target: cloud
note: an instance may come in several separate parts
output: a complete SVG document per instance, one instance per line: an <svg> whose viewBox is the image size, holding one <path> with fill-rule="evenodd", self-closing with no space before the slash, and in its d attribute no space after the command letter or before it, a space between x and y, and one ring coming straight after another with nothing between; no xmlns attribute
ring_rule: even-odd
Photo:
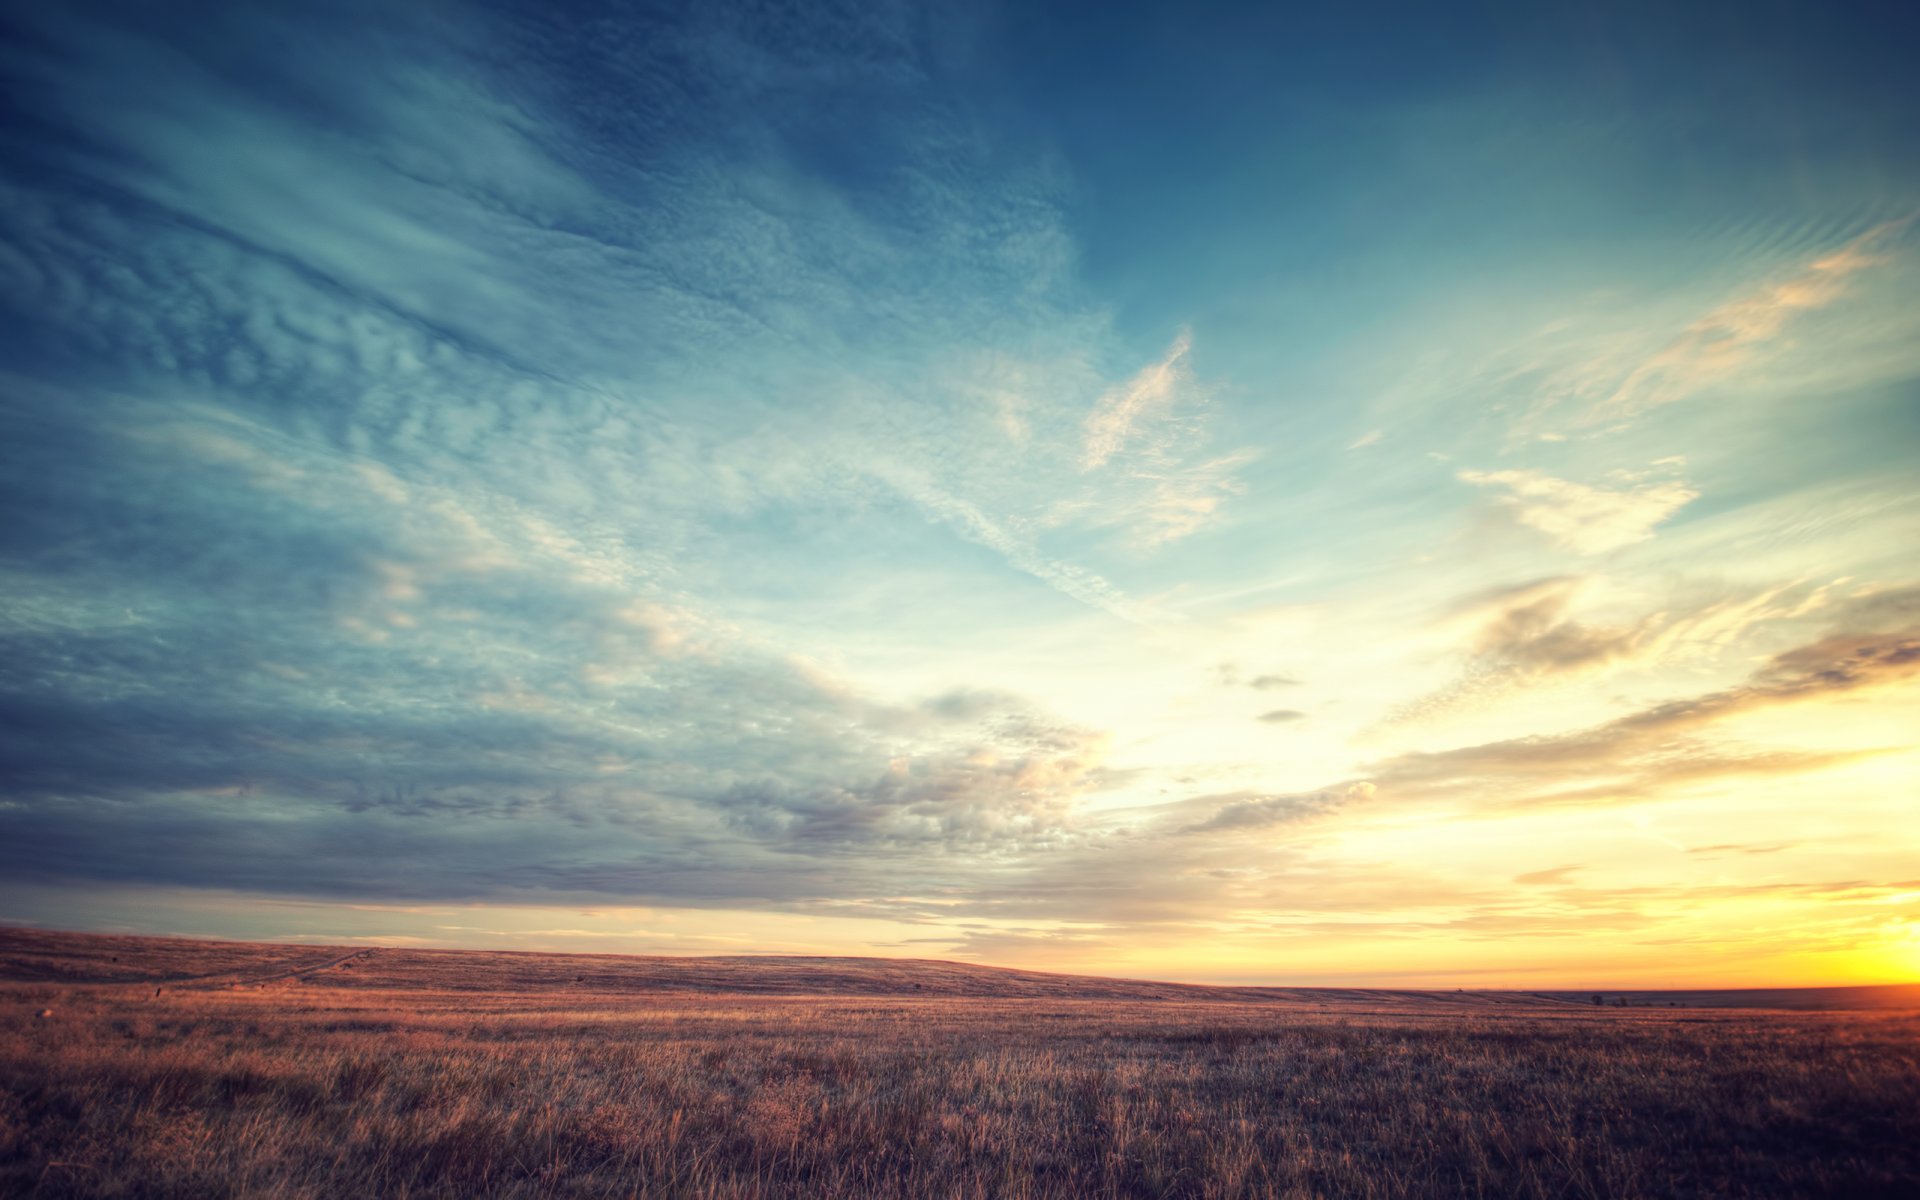
<svg viewBox="0 0 1920 1200"><path fill-rule="evenodd" d="M1737 687L1665 702L1591 728L1564 734L1531 736L1445 750L1402 754L1376 765L1367 775L1389 796L1411 799L1466 798L1493 804L1583 804L1650 796L1670 784L1745 775L1774 775L1810 771L1857 759L1878 751L1812 751L1749 748L1706 741L1702 735L1713 726L1745 714L1880 687L1898 686L1920 676L1920 629L1908 628L1886 632L1840 631L1777 655Z"/></svg>
<svg viewBox="0 0 1920 1200"><path fill-rule="evenodd" d="M1011 697L963 689L911 706L873 703L745 646L710 639L699 653L660 638L658 622L635 626L618 595L589 598L524 577L517 604L447 628L425 621L376 646L306 653L251 615L204 633L175 618L112 627L12 629L0 642L13 668L0 695L0 767L10 784L0 820L6 870L15 877L225 887L304 895L493 900L542 894L792 904L893 890L936 869L932 857L1028 850L1065 835L1079 797L1103 786L1104 735L1053 721ZM571 668L627 638L636 664L618 679L582 677ZM514 619L543 604L566 615L568 654ZM300 663L297 676L264 669L253 657L264 652ZM451 652L478 641L488 652L476 661ZM480 698L504 693L520 699L501 706Z"/></svg>
<svg viewBox="0 0 1920 1200"><path fill-rule="evenodd" d="M850 571L979 592L1032 579L1130 621L1163 619L1097 573L1036 547L1032 514L1078 487L1083 413L1107 387L1088 365L1127 354L1106 316L1060 286L1069 253L1047 168L967 145L968 118L887 14L803 15L781 34L660 17L633 43L454 6L334 19L320 12L231 7L184 24L46 8L27 18L37 49L0 49L32 125L19 147L34 166L0 178L0 384L0 557L5 869L48 880L249 888L284 894L490 898L541 893L780 905L857 900L1065 836L1080 797L1109 785L1103 739L998 689L953 685L931 702L879 699L845 673L808 662L824 628L843 628ZM1167 529L1196 526L1223 478L1167 460ZM233 69L287 43L309 49L279 73ZM914 637L953 614L874 607ZM1153 489L1124 474L1111 494L1143 504ZM1004 570L966 574L977 556L962 542L987 547Z"/></svg>
<svg viewBox="0 0 1920 1200"><path fill-rule="evenodd" d="M1594 581L1578 576L1553 576L1477 593L1451 608L1439 625L1442 636L1459 645L1465 663L1461 677L1436 692L1400 707L1390 720L1416 720L1475 701L1489 699L1540 680L1576 676L1640 655L1653 633L1667 618L1657 613L1631 625L1594 624L1577 619L1571 612Z"/></svg>
<svg viewBox="0 0 1920 1200"><path fill-rule="evenodd" d="M1137 528L1136 542L1149 548L1189 536L1214 520L1229 497L1245 493L1245 486L1233 473L1255 459L1253 452L1243 451L1187 466L1161 471L1142 469L1135 476L1150 487L1138 504L1109 513L1102 523L1127 523Z"/></svg>
<svg viewBox="0 0 1920 1200"><path fill-rule="evenodd" d="M1520 522L1549 536L1563 548L1582 555L1600 554L1651 539L1654 528L1700 494L1684 482L1673 480L1606 488L1562 480L1534 470L1509 469L1493 471L1461 470L1458 479L1476 486L1505 489L1499 501Z"/></svg>
<svg viewBox="0 0 1920 1200"><path fill-rule="evenodd" d="M873 468L894 487L966 539L1001 554L1010 565L1070 597L1129 622L1144 623L1169 620L1168 615L1133 600L1107 580L1091 571L1043 556L1031 542L1003 528L973 504L901 471Z"/></svg>
<svg viewBox="0 0 1920 1200"><path fill-rule="evenodd" d="M1797 621L1830 606L1835 584L1812 586L1802 579L1746 594L1703 600L1699 595L1671 600L1668 607L1623 619L1597 620L1579 611L1605 601L1608 580L1586 576L1551 576L1479 592L1450 607L1434 627L1438 635L1455 648L1463 663L1459 678L1438 690L1398 708L1389 721L1417 720L1541 684L1549 684L1623 667L1698 666L1715 661L1761 625ZM1852 620L1865 620L1867 609L1856 603L1847 608Z"/></svg>
<svg viewBox="0 0 1920 1200"><path fill-rule="evenodd" d="M1358 783L1310 793L1275 795L1247 793L1202 797L1186 802L1185 807L1198 808L1216 806L1213 812L1202 820L1182 827L1181 832L1197 834L1250 831L1302 820L1329 812L1355 801L1362 801L1374 794L1372 784Z"/></svg>
<svg viewBox="0 0 1920 1200"><path fill-rule="evenodd" d="M1306 719L1307 714L1298 710L1286 709L1275 709L1260 714L1256 719L1261 722L1272 724L1288 724Z"/></svg>
<svg viewBox="0 0 1920 1200"><path fill-rule="evenodd" d="M1777 853L1794 848L1803 843L1796 842L1777 842L1773 843L1721 843L1685 848L1688 855L1711 856L1734 854L1749 855L1763 855Z"/></svg>
<svg viewBox="0 0 1920 1200"><path fill-rule="evenodd" d="M1587 581L1565 576L1538 580L1497 591L1479 600L1460 615L1463 621L1474 626L1468 652L1477 661L1496 670L1524 675L1546 675L1580 671L1634 654L1643 634L1639 627L1594 626L1572 619L1568 614Z"/></svg>
<svg viewBox="0 0 1920 1200"><path fill-rule="evenodd" d="M1553 576L1478 593L1450 609L1439 625L1444 635L1459 642L1469 665L1463 688L1487 692L1546 678L1576 676L1620 665L1694 665L1713 660L1746 640L1754 630L1771 623L1800 621L1833 606L1836 583L1813 585L1802 579L1743 593L1674 596L1660 609L1628 618L1603 621L1580 615L1577 610L1605 602L1609 580L1587 576ZM1854 601L1843 608L1848 619L1857 623L1868 619L1866 604Z"/></svg>
<svg viewBox="0 0 1920 1200"><path fill-rule="evenodd" d="M1080 795L1097 788L1107 738L1091 732L1058 728L1035 736L1035 728L1001 725L994 737L953 752L895 758L873 779L826 789L797 790L773 779L740 786L723 799L734 820L757 837L813 853L844 849L870 856L892 850L937 848L946 853L1005 853L1040 849L1071 834L1071 813Z"/></svg>
<svg viewBox="0 0 1920 1200"><path fill-rule="evenodd" d="M1895 682L1920 672L1920 630L1904 630L1891 633L1839 632L1817 642L1782 653L1757 675L1757 684L1745 695L1727 703L1741 705L1756 702L1781 702Z"/></svg>
<svg viewBox="0 0 1920 1200"><path fill-rule="evenodd" d="M609 532L623 553L594 550L596 569L628 566L637 550L697 542L716 509L732 519L777 506L864 506L877 458L920 480L926 516L1009 552L1009 562L1093 603L1119 606L1094 573L1033 553L1021 531L1026 516L1079 484L1074 464L1084 403L1102 384L1084 364L1117 353L1106 318L1049 288L1064 237L1041 170L1007 165L935 187L955 154L920 124L882 115L914 104L876 103L858 141L876 169L920 184L846 194L808 176L814 122L850 94L889 94L929 86L924 71L843 64L768 109L719 113L643 63L663 55L732 98L764 91L766 65L805 51L749 29L728 40L664 19L623 56L554 35L457 10L383 17L400 29L373 54L320 16L233 10L174 38L47 15L45 35L70 51L72 71L28 70L23 102L71 137L39 148L91 184L68 197L53 174L8 182L7 241L20 249L11 310L53 345L76 343L151 387L159 377L296 442L324 434L352 448L375 478L500 497L549 530ZM1137 507L1154 543L1191 532L1234 486L1215 465L1166 462L1159 481L1123 479L1101 501ZM495 42L536 63L575 57L582 73L604 72L588 113L571 107L566 87L496 99ZM232 78L207 63L287 40L318 47L285 81ZM879 15L838 23L835 45L867 47L883 62L915 54ZM976 428L983 388L1019 438ZM121 157L75 157L81 139L116 148ZM673 142L636 155L633 138ZM353 61L351 88L332 77Z"/></svg>
<svg viewBox="0 0 1920 1200"><path fill-rule="evenodd" d="M1583 273L1591 289L1553 294L1554 318L1541 322L1535 312L1512 312L1476 346L1470 331L1461 344L1437 347L1409 364L1403 379L1382 397L1398 429L1418 420L1448 448L1455 433L1473 429L1459 414L1479 411L1500 428L1508 452L1539 442L1566 443L1570 437L1618 436L1658 412L1669 435L1707 421L1722 429L1741 412L1802 403L1809 396L1831 397L1909 379L1915 370L1915 264L1908 244L1914 220L1907 216L1881 222L1837 246L1828 222L1754 225L1752 237L1689 239L1693 263L1684 281L1656 270L1659 286L1646 286L1646 265L1591 264ZM1706 395L1723 399L1731 409L1701 410L1688 403Z"/></svg>
<svg viewBox="0 0 1920 1200"><path fill-rule="evenodd" d="M1244 676L1241 663L1229 660L1215 665L1214 672L1219 685L1229 687L1245 687L1257 691L1269 691L1302 686L1302 680L1289 675L1277 673L1263 673L1249 678Z"/></svg>
<svg viewBox="0 0 1920 1200"><path fill-rule="evenodd" d="M1766 346L1779 340L1794 321L1807 313L1830 306L1847 294L1849 277L1890 261L1885 249L1911 224L1911 217L1877 225L1833 252L1825 253L1783 277L1768 282L1705 313L1662 348L1631 370L1591 412L1589 421L1610 421L1630 418L1654 407L1681 401L1758 363Z"/></svg>
<svg viewBox="0 0 1920 1200"><path fill-rule="evenodd" d="M1091 474L1082 493L1055 503L1051 522L1123 529L1134 546L1148 550L1186 537L1213 522L1229 499L1246 491L1237 473L1259 456L1248 448L1221 455L1204 452L1204 431L1195 409L1203 398L1186 363L1193 343L1190 332L1182 331L1161 360L1123 383L1107 390L1084 419L1081 470Z"/></svg>
<svg viewBox="0 0 1920 1200"><path fill-rule="evenodd" d="M1514 883L1526 886L1556 885L1568 882L1571 876L1583 869L1581 864L1572 864L1554 868L1524 873L1514 877Z"/></svg>
<svg viewBox="0 0 1920 1200"><path fill-rule="evenodd" d="M1191 333L1182 330L1160 361L1143 369L1131 379L1105 393L1085 419L1082 469L1091 470L1104 466L1132 440L1159 432L1149 428L1166 416L1192 382L1186 360L1192 345Z"/></svg>

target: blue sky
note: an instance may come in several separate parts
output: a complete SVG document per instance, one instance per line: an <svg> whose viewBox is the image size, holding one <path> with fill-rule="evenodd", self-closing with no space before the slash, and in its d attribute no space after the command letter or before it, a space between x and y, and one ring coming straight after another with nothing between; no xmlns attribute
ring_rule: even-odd
<svg viewBox="0 0 1920 1200"><path fill-rule="evenodd" d="M1919 701L1920 183L1910 13L1834 5L1322 10L1218 7L233 5L8 6L0 219L0 918L49 926L476 945L918 954L1201 979L1649 983L1912 978L1920 969L1920 842L1912 831Z"/></svg>

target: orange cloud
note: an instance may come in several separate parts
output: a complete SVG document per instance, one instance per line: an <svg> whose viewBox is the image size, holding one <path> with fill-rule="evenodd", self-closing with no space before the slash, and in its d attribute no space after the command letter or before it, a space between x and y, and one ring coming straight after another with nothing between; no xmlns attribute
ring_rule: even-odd
<svg viewBox="0 0 1920 1200"><path fill-rule="evenodd" d="M1888 254L1876 252L1912 222L1907 218L1876 226L1838 250L1810 262L1793 275L1763 285L1706 313L1660 350L1634 369L1594 411L1593 420L1619 419L1683 399L1751 364L1764 345L1778 338L1800 314L1827 307L1846 294L1848 277L1891 261Z"/></svg>

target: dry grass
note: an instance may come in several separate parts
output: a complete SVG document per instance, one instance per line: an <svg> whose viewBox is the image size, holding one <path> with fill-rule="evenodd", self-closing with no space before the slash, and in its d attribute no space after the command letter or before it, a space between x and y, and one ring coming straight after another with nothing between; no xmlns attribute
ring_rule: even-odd
<svg viewBox="0 0 1920 1200"><path fill-rule="evenodd" d="M1786 1013L1592 1008L1528 997L1292 992L1214 999L1203 988L1104 998L1030 991L1050 977L895 964L741 962L621 967L640 960L380 951L342 962L348 951L6 935L0 994L0 1194L56 1196L1400 1196L1907 1196L1920 1194L1920 1017L1910 1013ZM821 995L748 995L770 978L791 993L815 983Z"/></svg>

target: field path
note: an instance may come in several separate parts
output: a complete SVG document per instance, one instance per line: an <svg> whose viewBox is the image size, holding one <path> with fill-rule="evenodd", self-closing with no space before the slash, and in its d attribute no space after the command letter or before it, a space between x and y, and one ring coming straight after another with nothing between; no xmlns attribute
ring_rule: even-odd
<svg viewBox="0 0 1920 1200"><path fill-rule="evenodd" d="M369 957L376 952L373 948L364 948L318 962L311 962L282 968L265 973L230 971L168 979L157 979L98 983L93 985L136 989L145 987L205 989L253 985L262 986L271 983L293 980L302 980L324 971L341 967L353 961Z"/></svg>
<svg viewBox="0 0 1920 1200"><path fill-rule="evenodd" d="M236 982L265 983L291 979L303 979L319 972L340 967L352 961L369 957L375 953L374 948L365 948L348 953L320 963L297 967L262 976L242 976L236 978Z"/></svg>

